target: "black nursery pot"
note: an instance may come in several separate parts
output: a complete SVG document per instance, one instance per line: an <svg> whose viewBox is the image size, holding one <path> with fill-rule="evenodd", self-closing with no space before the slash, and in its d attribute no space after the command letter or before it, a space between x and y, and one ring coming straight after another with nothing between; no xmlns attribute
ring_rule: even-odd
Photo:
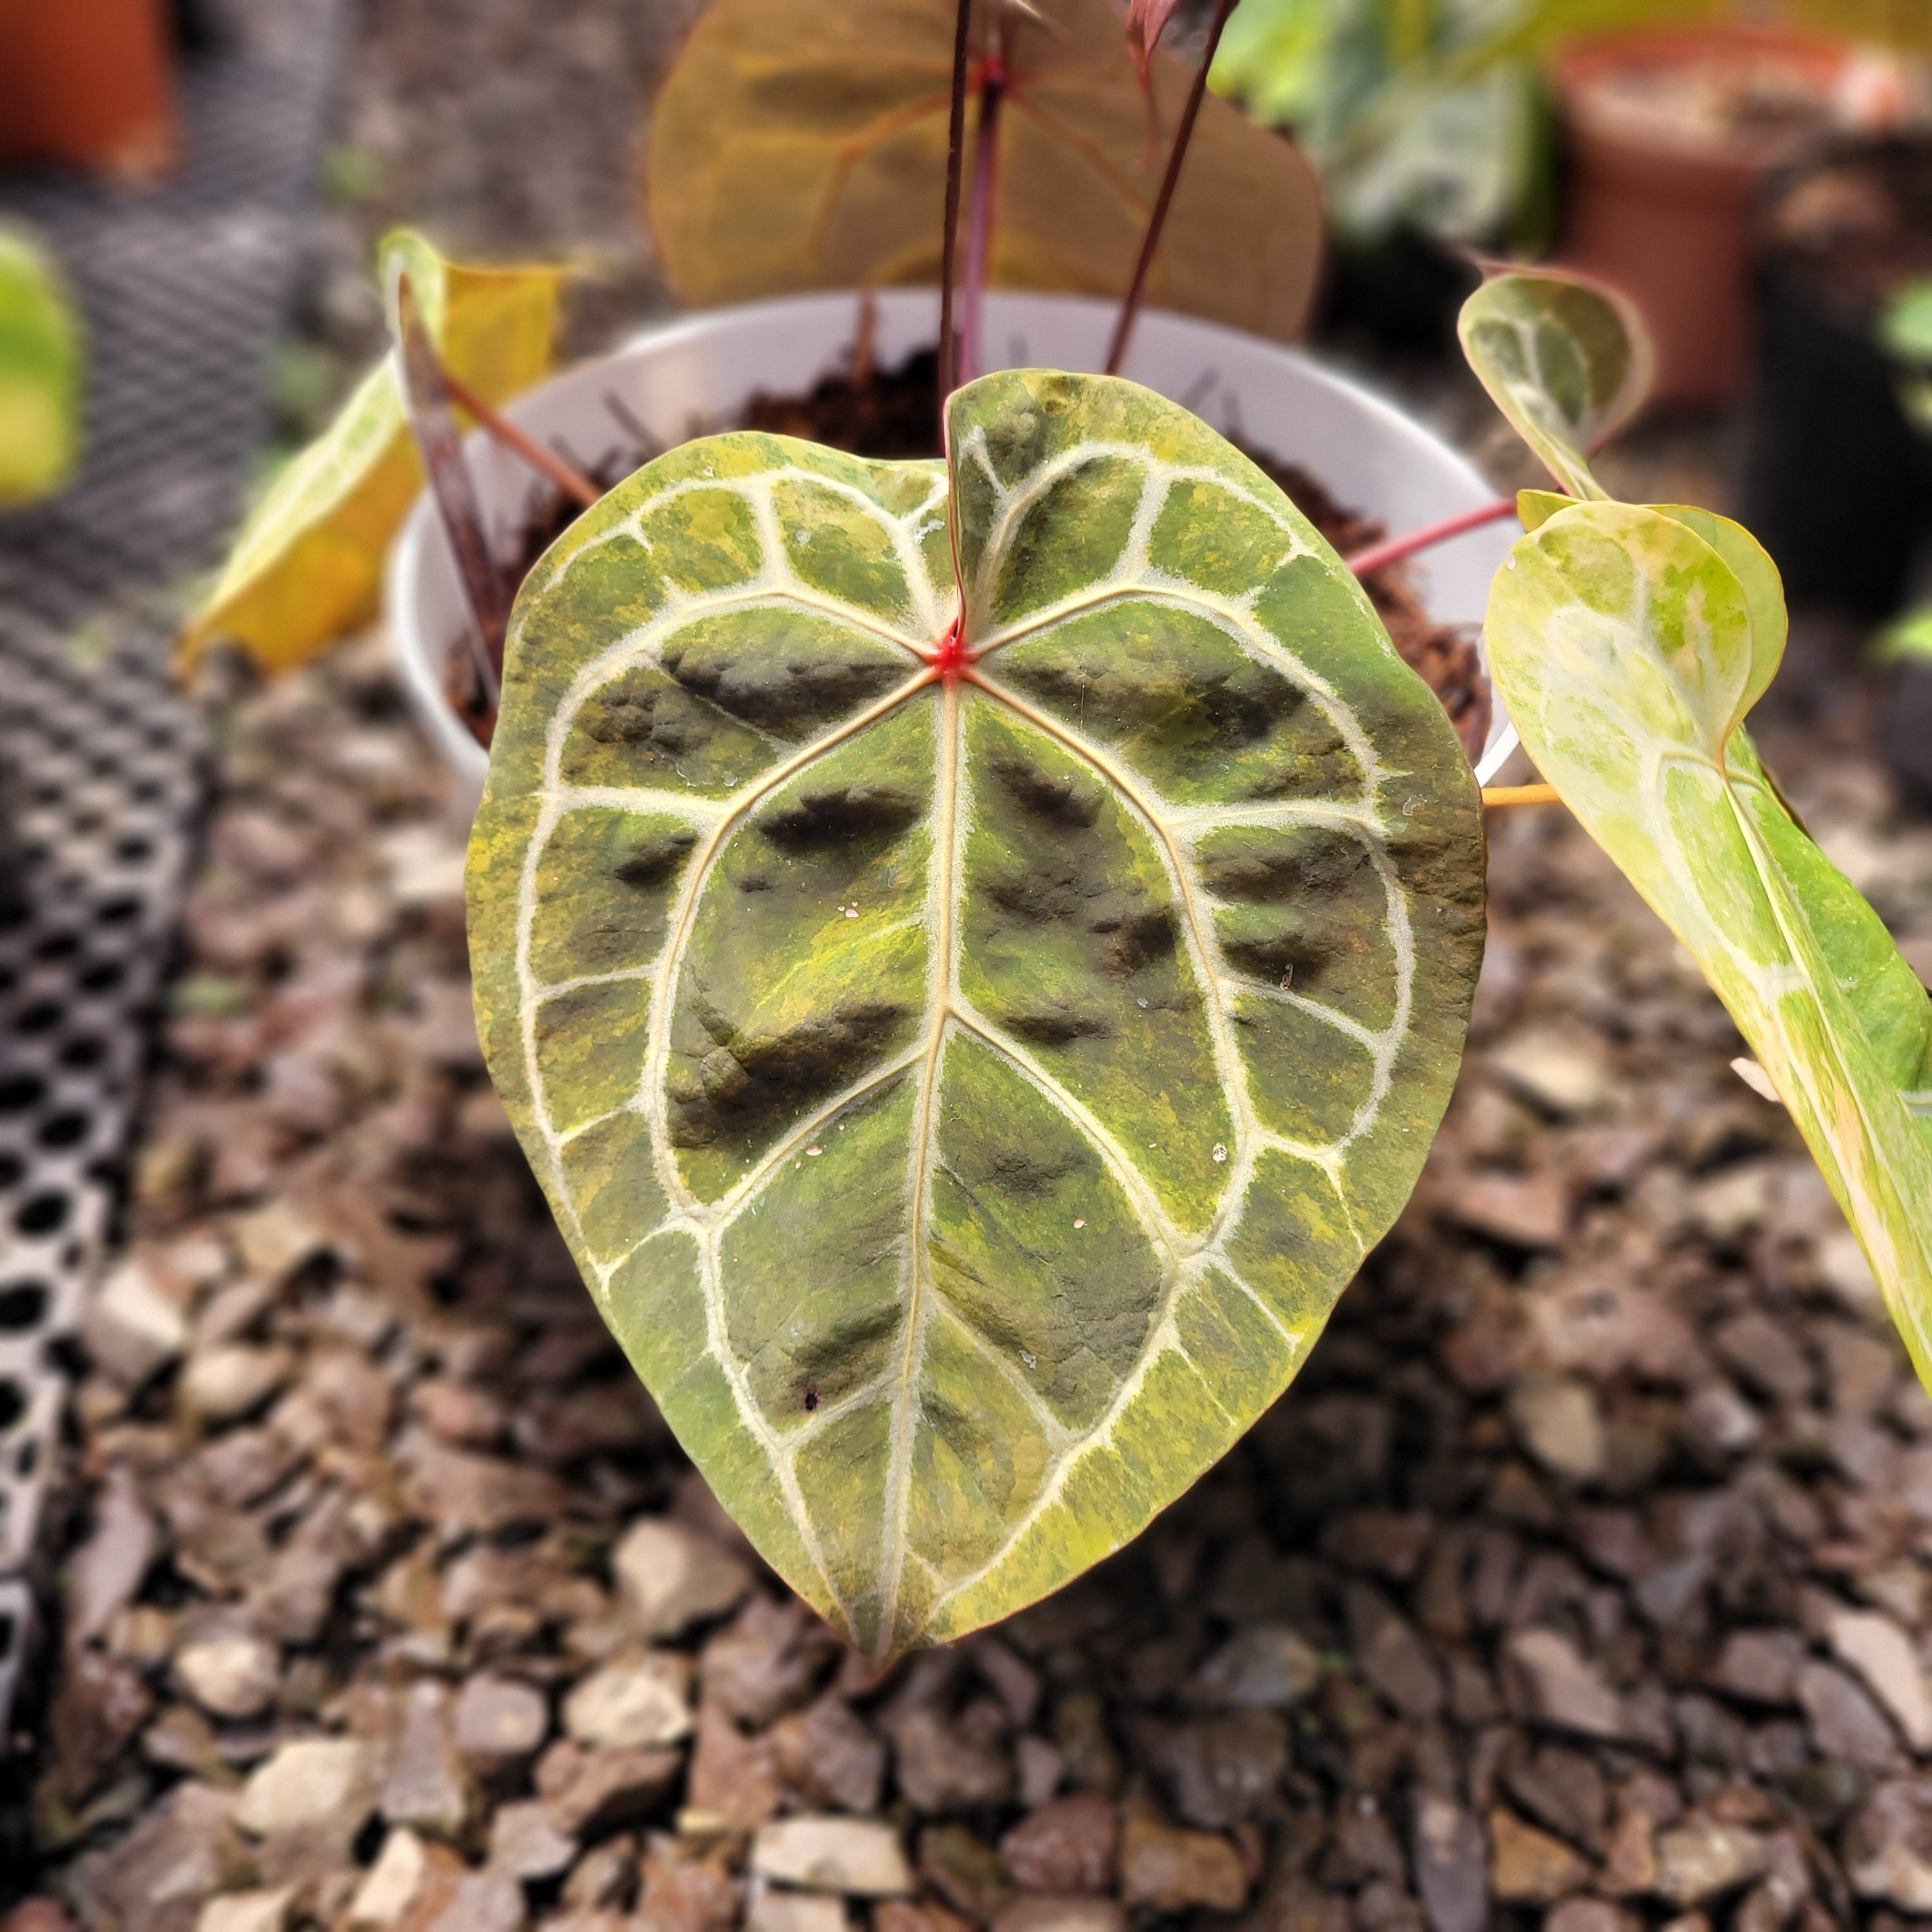
<svg viewBox="0 0 1932 1932"><path fill-rule="evenodd" d="M1897 398L1894 370L1867 329L1853 328L1774 264L1761 272L1758 373L1748 438L1743 518L1778 562L1790 604L1829 608L1872 622L1894 614L1904 599L1913 552L1932 500L1932 472L1925 444L1906 422Z"/></svg>
<svg viewBox="0 0 1932 1932"><path fill-rule="evenodd" d="M1895 369L1877 345L1877 316L1886 300L1906 278L1932 268L1932 140L1923 136L1844 137L1825 144L1767 183L1757 208L1758 356L1743 489L1744 520L1778 562L1790 602L1873 622L1898 609L1932 502L1932 446L1908 424L1898 398Z"/></svg>

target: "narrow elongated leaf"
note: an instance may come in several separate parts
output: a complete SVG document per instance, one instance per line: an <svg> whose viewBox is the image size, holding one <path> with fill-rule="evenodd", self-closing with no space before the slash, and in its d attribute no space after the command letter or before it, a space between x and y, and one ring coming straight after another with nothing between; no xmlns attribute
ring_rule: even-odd
<svg viewBox="0 0 1932 1932"><path fill-rule="evenodd" d="M1466 358L1498 406L1570 496L1602 500L1606 494L1589 470L1586 456L1636 408L1648 388L1654 358L1640 323L1628 304L1600 286L1576 278L1546 272L1498 274L1472 294L1460 311L1458 328Z"/></svg>
<svg viewBox="0 0 1932 1932"><path fill-rule="evenodd" d="M1532 759L1585 826L1694 954L1802 1131L1863 1246L1922 1378L1932 1371L1932 1004L1870 907L1796 825L1776 796L1738 721L1774 672L1784 644L1784 609L1770 562L1741 527L1706 512L1593 502L1561 510L1517 542L1492 591L1485 634L1492 674Z"/></svg>
<svg viewBox="0 0 1932 1932"><path fill-rule="evenodd" d="M650 464L587 513L534 569L512 614L501 713L468 866L478 1017L491 1070L600 1308L718 1496L794 1588L874 1655L962 1634L1034 1600L1126 1540L1226 1449L1288 1382L1359 1260L1408 1196L1454 1081L1481 944L1483 852L1476 789L1442 708L1396 657L1351 574L1262 473L1186 412L1129 382L1026 371L970 384L950 404L951 470L864 460L754 433L703 439Z"/></svg>
<svg viewBox="0 0 1932 1932"><path fill-rule="evenodd" d="M938 280L955 0L844 0L836 8L801 8L794 0L715 0L693 30L654 110L648 181L651 220L672 280L688 302L707 304L815 288ZM1016 16L999 128L991 283L1120 296L1132 273L1161 173L1148 140L1148 111L1113 0L1036 0L1046 23ZM1318 188L1296 149L1218 99L1204 101L1148 290L1148 301L1284 339L1302 329L1318 266L1322 228ZM1182 62L1157 51L1149 64L1154 110L1160 127L1175 125L1190 81Z"/></svg>
<svg viewBox="0 0 1932 1932"><path fill-rule="evenodd" d="M283 669L311 655L374 614L383 554L422 484L422 467L406 427L392 352L365 376L325 434L290 462L246 520L211 597L184 633L182 649L190 660L214 636L234 638L268 668ZM548 267L476 268L446 262L418 235L398 230L382 242L378 271L385 284L399 266L406 268L442 359L488 403L501 402L537 380L548 368L560 272Z"/></svg>
<svg viewBox="0 0 1932 1932"><path fill-rule="evenodd" d="M76 453L82 357L79 326L55 264L35 240L18 229L0 227L0 506L21 503L49 495L60 488L72 470Z"/></svg>

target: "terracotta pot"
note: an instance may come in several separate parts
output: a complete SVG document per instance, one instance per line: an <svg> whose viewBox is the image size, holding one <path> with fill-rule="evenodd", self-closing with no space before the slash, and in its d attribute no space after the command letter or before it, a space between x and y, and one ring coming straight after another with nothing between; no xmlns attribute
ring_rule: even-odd
<svg viewBox="0 0 1932 1932"><path fill-rule="evenodd" d="M1412 418L1296 350L1195 318L1154 310L1142 314L1123 372L1316 476L1336 496L1400 532L1425 526L1491 501L1493 490L1466 461ZM647 330L610 356L563 373L515 400L504 412L542 442L557 439L589 461L624 440L606 400L613 393L664 442L730 424L755 392L803 390L849 358L859 304L856 291L815 293L702 314ZM421 497L392 550L385 592L387 626L406 695L471 808L480 798L488 759L447 700L447 664L466 634L458 578L433 503ZM986 296L989 367L1099 368L1116 310L1111 300L996 290ZM1520 530L1513 520L1472 530L1420 559L1427 608L1442 622L1480 623L1490 584ZM521 460L476 431L466 447L485 522L500 536L519 526L536 487ZM939 310L936 291L898 288L878 292L874 352L888 367L935 339ZM1516 734L1493 694L1491 726L1476 774L1489 783L1516 746Z"/></svg>
<svg viewBox="0 0 1932 1932"><path fill-rule="evenodd" d="M164 0L0 0L0 162L36 161L68 164L136 180L152 177L169 165L177 148L172 80Z"/></svg>
<svg viewBox="0 0 1932 1932"><path fill-rule="evenodd" d="M1576 44L1558 58L1553 75L1572 169L1560 258L1564 264L1608 281L1633 298L1653 336L1658 357L1653 400L1690 405L1719 405L1734 400L1744 385L1750 350L1749 219L1760 182L1804 142L1829 128L1849 55L1839 44L1772 29L1732 26L1621 35ZM1692 125L1661 110L1649 113L1633 105L1632 86L1722 66L1753 70L1788 88L1795 112L1753 128Z"/></svg>

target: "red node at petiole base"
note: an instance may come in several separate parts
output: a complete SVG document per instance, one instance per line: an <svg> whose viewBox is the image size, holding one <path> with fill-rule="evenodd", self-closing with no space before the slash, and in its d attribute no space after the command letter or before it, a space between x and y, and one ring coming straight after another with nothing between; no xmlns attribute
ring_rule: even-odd
<svg viewBox="0 0 1932 1932"><path fill-rule="evenodd" d="M960 677L970 664L975 655L963 639L961 617L956 615L928 656L927 662L934 675L944 680Z"/></svg>

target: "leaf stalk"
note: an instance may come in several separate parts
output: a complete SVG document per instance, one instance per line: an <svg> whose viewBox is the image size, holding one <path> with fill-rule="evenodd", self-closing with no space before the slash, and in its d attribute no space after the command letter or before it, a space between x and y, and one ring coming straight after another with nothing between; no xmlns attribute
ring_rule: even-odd
<svg viewBox="0 0 1932 1932"><path fill-rule="evenodd" d="M1515 514L1517 506L1514 497L1502 497L1486 505L1396 538L1390 538L1351 554L1344 560L1352 573L1360 578L1455 537Z"/></svg>
<svg viewBox="0 0 1932 1932"><path fill-rule="evenodd" d="M1235 0L1216 0L1216 10L1178 124L1138 260L1116 323L1104 369L1109 376L1119 374L1143 298L1146 282L1162 236L1181 168L1206 89L1208 74Z"/></svg>
<svg viewBox="0 0 1932 1932"><path fill-rule="evenodd" d="M950 96L947 167L943 229L940 328L936 378L942 446L944 439L946 401L957 381L955 301L958 216L963 166L971 0L958 0Z"/></svg>

